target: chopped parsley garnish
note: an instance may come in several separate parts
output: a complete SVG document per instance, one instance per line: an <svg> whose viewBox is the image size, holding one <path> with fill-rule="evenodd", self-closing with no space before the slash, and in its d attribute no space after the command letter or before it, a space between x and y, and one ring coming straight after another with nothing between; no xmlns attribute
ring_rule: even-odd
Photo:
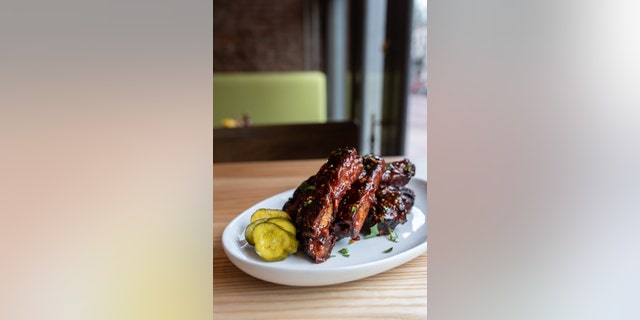
<svg viewBox="0 0 640 320"><path fill-rule="evenodd" d="M307 206L313 202L313 199L308 199L310 200L306 200L304 203L304 206Z"/></svg>
<svg viewBox="0 0 640 320"><path fill-rule="evenodd" d="M396 230L390 229L389 232L390 232L389 236L389 240L393 242L397 242L398 236L397 232L394 231Z"/></svg>
<svg viewBox="0 0 640 320"><path fill-rule="evenodd" d="M413 166L413 164L409 163L404 169L405 172L409 172Z"/></svg>
<svg viewBox="0 0 640 320"><path fill-rule="evenodd" d="M382 252L384 253L390 253L393 249L393 247L391 247L386 250Z"/></svg>
<svg viewBox="0 0 640 320"><path fill-rule="evenodd" d="M359 208L359 206L352 206L351 209L351 213L352 213L356 212Z"/></svg>
<svg viewBox="0 0 640 320"><path fill-rule="evenodd" d="M344 248L338 251L343 257L348 257L350 256L348 248Z"/></svg>
<svg viewBox="0 0 640 320"><path fill-rule="evenodd" d="M368 239L377 236L379 233L378 227L378 223L377 223L371 227L370 230L370 234L366 236L365 235L365 239Z"/></svg>
<svg viewBox="0 0 640 320"><path fill-rule="evenodd" d="M308 190L316 190L316 187L312 185L310 185L305 188Z"/></svg>

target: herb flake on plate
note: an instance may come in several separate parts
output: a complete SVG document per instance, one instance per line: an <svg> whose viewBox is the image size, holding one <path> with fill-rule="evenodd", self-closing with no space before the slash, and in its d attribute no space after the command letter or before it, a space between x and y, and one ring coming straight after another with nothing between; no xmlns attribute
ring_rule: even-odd
<svg viewBox="0 0 640 320"><path fill-rule="evenodd" d="M365 235L365 239L368 239L373 237L378 236L379 232L378 227L378 223L377 223L371 227L370 230L370 234L366 236Z"/></svg>
<svg viewBox="0 0 640 320"><path fill-rule="evenodd" d="M397 243L398 236L397 232L393 229L390 229L389 232L389 240Z"/></svg>

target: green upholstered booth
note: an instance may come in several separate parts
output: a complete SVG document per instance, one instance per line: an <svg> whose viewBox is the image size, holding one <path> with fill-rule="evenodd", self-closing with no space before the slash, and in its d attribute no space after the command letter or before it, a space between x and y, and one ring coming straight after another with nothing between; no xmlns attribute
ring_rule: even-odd
<svg viewBox="0 0 640 320"><path fill-rule="evenodd" d="M221 127L223 118L229 118L240 119L245 114L249 115L254 125L290 124L311 123L325 123L327 118L326 77L322 72L258 72L236 73L213 73L213 119L214 127Z"/></svg>

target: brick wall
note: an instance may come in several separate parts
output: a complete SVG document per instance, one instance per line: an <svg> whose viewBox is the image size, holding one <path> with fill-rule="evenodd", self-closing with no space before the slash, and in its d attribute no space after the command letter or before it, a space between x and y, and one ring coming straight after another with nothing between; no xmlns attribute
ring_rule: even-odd
<svg viewBox="0 0 640 320"><path fill-rule="evenodd" d="M303 0L213 0L213 72L236 71L296 71L304 69L303 27Z"/></svg>

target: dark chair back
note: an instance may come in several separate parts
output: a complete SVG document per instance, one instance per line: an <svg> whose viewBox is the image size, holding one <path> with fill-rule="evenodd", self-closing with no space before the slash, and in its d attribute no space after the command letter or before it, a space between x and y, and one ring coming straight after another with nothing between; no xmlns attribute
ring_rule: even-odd
<svg viewBox="0 0 640 320"><path fill-rule="evenodd" d="M353 122L330 122L319 124L307 124L254 126L239 128L213 128L213 162L267 161L271 160L310 159L327 158L332 150L342 147L351 146L359 149L359 127Z"/></svg>

